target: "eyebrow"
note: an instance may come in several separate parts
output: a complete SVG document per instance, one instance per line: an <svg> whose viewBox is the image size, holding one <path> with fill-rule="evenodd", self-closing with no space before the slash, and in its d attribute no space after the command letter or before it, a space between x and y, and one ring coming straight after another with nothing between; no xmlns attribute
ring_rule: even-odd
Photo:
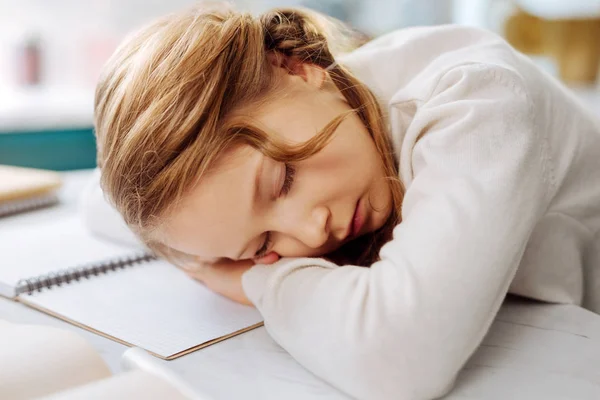
<svg viewBox="0 0 600 400"><path fill-rule="evenodd" d="M257 168L253 185L253 193L252 208L253 210L256 203L260 193L260 177L262 174L263 165L264 165L265 156L263 156ZM251 239L246 245L242 247L242 250L238 254L235 260L240 260L242 255L246 252L248 247L253 239Z"/></svg>

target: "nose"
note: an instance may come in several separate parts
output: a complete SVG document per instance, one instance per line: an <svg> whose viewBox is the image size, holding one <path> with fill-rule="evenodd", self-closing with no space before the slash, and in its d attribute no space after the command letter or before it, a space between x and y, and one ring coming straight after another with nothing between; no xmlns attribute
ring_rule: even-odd
<svg viewBox="0 0 600 400"><path fill-rule="evenodd" d="M327 207L316 207L311 210L308 215L299 213L295 218L288 220L291 224L284 230L290 233L294 238L302 242L307 246L315 249L324 246L328 240L330 234L329 229L330 212Z"/></svg>

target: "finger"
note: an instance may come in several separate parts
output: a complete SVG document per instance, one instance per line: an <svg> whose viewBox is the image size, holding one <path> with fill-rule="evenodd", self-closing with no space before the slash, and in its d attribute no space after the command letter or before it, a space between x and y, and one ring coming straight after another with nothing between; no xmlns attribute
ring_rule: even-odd
<svg viewBox="0 0 600 400"><path fill-rule="evenodd" d="M275 252L271 252L266 255L260 258L257 258L253 259L256 264L271 264L279 260L280 256Z"/></svg>

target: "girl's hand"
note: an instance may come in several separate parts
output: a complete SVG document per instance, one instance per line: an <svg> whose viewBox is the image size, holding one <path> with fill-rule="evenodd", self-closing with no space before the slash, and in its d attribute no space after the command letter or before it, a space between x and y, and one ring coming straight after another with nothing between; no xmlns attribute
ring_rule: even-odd
<svg viewBox="0 0 600 400"><path fill-rule="evenodd" d="M236 302L247 305L253 305L246 296L243 290L242 283L242 274L256 264L271 264L275 262L281 257L276 253L272 252L261 258L235 261L231 260L225 260L210 264L202 264L192 270L185 270L188 275L204 284L207 288Z"/></svg>

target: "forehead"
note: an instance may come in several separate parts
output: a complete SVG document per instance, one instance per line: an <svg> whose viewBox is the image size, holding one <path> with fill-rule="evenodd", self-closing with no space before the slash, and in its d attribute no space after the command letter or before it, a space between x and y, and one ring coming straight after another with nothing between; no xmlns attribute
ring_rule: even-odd
<svg viewBox="0 0 600 400"><path fill-rule="evenodd" d="M249 236L251 209L255 174L264 157L260 152L248 146L236 146L220 156L209 173L202 177L199 183L186 194L168 217L160 233L162 241L168 246L182 252L197 256L203 260L210 261L224 257L232 258L236 256L233 252L239 251Z"/></svg>

